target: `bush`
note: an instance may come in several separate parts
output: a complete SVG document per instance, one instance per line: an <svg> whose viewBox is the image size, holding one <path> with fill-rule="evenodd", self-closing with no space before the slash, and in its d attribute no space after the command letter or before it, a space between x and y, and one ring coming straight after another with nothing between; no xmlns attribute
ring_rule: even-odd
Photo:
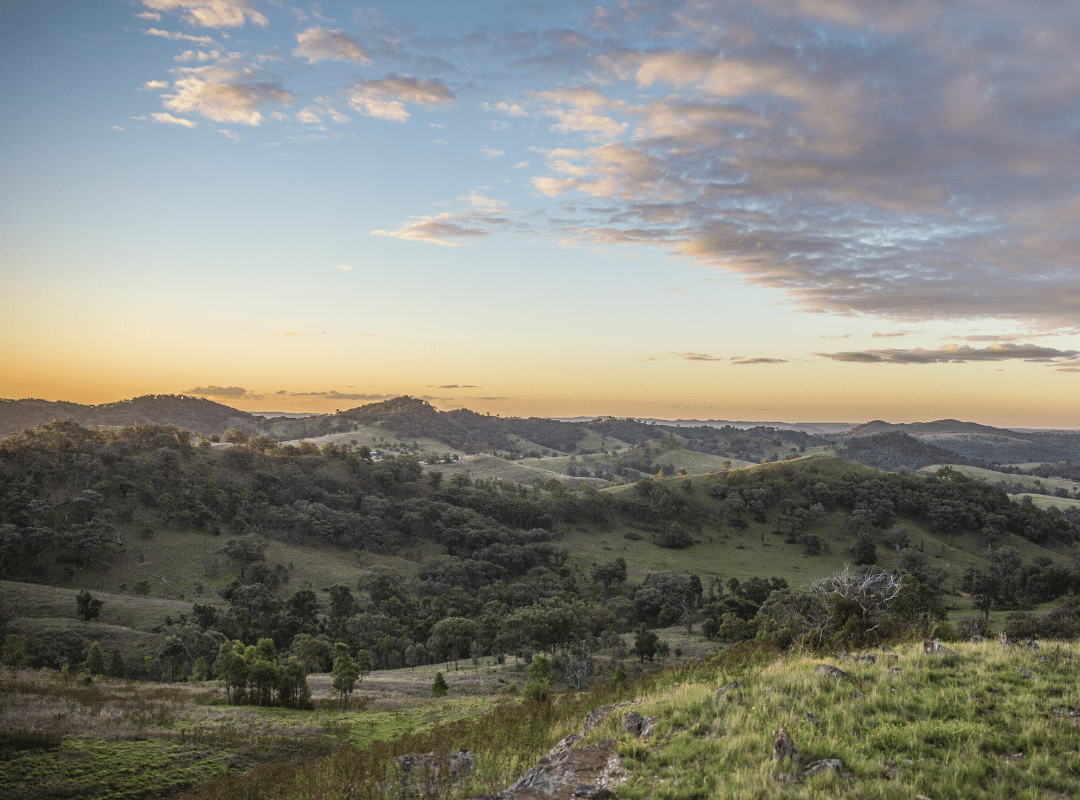
<svg viewBox="0 0 1080 800"><path fill-rule="evenodd" d="M448 693L449 687L442 673L443 672L437 672L432 685L432 697L445 697Z"/></svg>
<svg viewBox="0 0 1080 800"><path fill-rule="evenodd" d="M676 522L671 522L667 527L652 534L652 540L657 546L673 549L681 549L686 548L692 545L693 541L690 535L680 523Z"/></svg>

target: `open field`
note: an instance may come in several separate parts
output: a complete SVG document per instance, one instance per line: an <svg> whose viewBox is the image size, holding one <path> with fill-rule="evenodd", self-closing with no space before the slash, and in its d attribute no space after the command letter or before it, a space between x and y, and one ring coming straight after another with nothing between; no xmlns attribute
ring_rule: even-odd
<svg viewBox="0 0 1080 800"><path fill-rule="evenodd" d="M1035 476L1004 473L998 471L963 465L950 464L949 467L967 476L985 483L995 485L1000 482L1022 485L1026 487L1039 487L1052 491L1059 488L1067 490L1071 495L1080 489L1080 482L1073 481L1060 478L1043 478ZM919 474L930 475L938 471L943 465L933 465L916 470Z"/></svg>

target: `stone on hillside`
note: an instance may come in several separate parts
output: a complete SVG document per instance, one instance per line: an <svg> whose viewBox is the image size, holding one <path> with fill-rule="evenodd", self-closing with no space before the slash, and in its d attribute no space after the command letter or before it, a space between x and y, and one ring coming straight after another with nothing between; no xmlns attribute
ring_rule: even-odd
<svg viewBox="0 0 1080 800"><path fill-rule="evenodd" d="M824 759L809 764L803 772L801 777L804 779L820 774L831 771L838 773L842 772L842 762L838 759Z"/></svg>
<svg viewBox="0 0 1080 800"><path fill-rule="evenodd" d="M1021 675L1031 680L1037 680L1037 676L1032 672L1022 667L1017 667L1017 672Z"/></svg>
<svg viewBox="0 0 1080 800"><path fill-rule="evenodd" d="M839 679L843 679L848 677L848 673L834 666L826 664L820 664L815 667L814 672L817 674L824 674Z"/></svg>
<svg viewBox="0 0 1080 800"><path fill-rule="evenodd" d="M955 655L956 652L945 646L938 640L924 640L923 645L924 653L943 655Z"/></svg>
<svg viewBox="0 0 1080 800"><path fill-rule="evenodd" d="M872 664L876 663L877 657L875 654L869 653L858 653L851 657L857 663L868 663Z"/></svg>
<svg viewBox="0 0 1080 800"><path fill-rule="evenodd" d="M643 717L637 712L632 711L624 715L622 719L622 730L635 736L644 737L649 736L654 728L658 718L654 715L648 715Z"/></svg>
<svg viewBox="0 0 1080 800"><path fill-rule="evenodd" d="M781 762L786 759L790 759L793 763L798 764L800 757L799 751L788 731L783 724L779 729L773 732L773 745L772 760L775 762Z"/></svg>
<svg viewBox="0 0 1080 800"><path fill-rule="evenodd" d="M999 646L1004 649L1008 649L1017 646L1017 641L1011 637L1004 631L999 633L998 640Z"/></svg>

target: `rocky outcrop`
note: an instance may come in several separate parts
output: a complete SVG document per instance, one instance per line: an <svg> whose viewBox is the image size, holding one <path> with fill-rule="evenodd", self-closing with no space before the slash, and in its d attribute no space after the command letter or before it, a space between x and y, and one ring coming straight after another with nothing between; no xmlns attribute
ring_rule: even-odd
<svg viewBox="0 0 1080 800"><path fill-rule="evenodd" d="M475 797L471 800L612 800L616 797L614 788L629 777L619 758L617 742L613 739L607 739L588 747L579 747L585 736L616 708L609 706L591 712L585 719L582 733L565 737L531 769L526 772L508 789L492 794ZM656 717L629 712L622 719L623 729L643 736L652 730Z"/></svg>
<svg viewBox="0 0 1080 800"><path fill-rule="evenodd" d="M782 762L789 759L794 765L798 765L800 758L800 753L785 725L781 725L779 729L773 732L772 760L775 762Z"/></svg>

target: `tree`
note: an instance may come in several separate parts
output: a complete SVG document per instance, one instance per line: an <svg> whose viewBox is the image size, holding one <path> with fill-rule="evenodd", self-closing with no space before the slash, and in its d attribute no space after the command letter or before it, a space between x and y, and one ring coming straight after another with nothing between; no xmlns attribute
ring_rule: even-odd
<svg viewBox="0 0 1080 800"><path fill-rule="evenodd" d="M545 701L551 698L551 687L554 680L554 671L551 663L547 657L541 654L534 657L527 669L527 673L529 680L523 690L523 699L535 701Z"/></svg>
<svg viewBox="0 0 1080 800"><path fill-rule="evenodd" d="M238 564L242 572L248 566L257 562L265 561L265 552L269 542L258 534L250 533L243 536L231 538L224 548L224 553Z"/></svg>
<svg viewBox="0 0 1080 800"><path fill-rule="evenodd" d="M86 669L89 674L93 676L100 676L105 674L105 667L103 655L100 646L98 642L94 642L91 646L86 664Z"/></svg>
<svg viewBox="0 0 1080 800"><path fill-rule="evenodd" d="M344 709L346 696L354 690L357 678L359 674L359 668L349 653L348 646L344 643L338 642L334 645L333 656L333 666L332 673L334 690L338 692Z"/></svg>
<svg viewBox="0 0 1080 800"><path fill-rule="evenodd" d="M104 601L94 597L86 590L82 590L76 595L77 609L77 615L82 621L87 622L99 616Z"/></svg>
<svg viewBox="0 0 1080 800"><path fill-rule="evenodd" d="M876 546L872 537L868 532L862 532L858 534L857 540L852 552L856 565L873 565L877 562Z"/></svg>
<svg viewBox="0 0 1080 800"><path fill-rule="evenodd" d="M222 438L227 442L236 445L240 445L244 444L249 440L249 436L239 429L232 428L225 431Z"/></svg>
<svg viewBox="0 0 1080 800"><path fill-rule="evenodd" d="M645 623L641 623L635 631L635 641L632 651L634 655L638 656L642 665L647 657L651 662L657 653L659 642L659 637L653 632L648 629Z"/></svg>
<svg viewBox="0 0 1080 800"><path fill-rule="evenodd" d="M437 698L445 697L448 693L449 689L448 685L444 677L442 672L436 672L431 691L432 697Z"/></svg>
<svg viewBox="0 0 1080 800"><path fill-rule="evenodd" d="M618 557L613 561L606 564L594 566L592 574L593 580L603 584L606 589L610 589L613 583L624 583L627 578L627 566L625 561L622 557Z"/></svg>
<svg viewBox="0 0 1080 800"><path fill-rule="evenodd" d="M908 529L903 524L895 524L885 535L885 542L898 553L910 546L911 541Z"/></svg>
<svg viewBox="0 0 1080 800"><path fill-rule="evenodd" d="M4 639L3 647L0 651L0 662L11 670L13 675L18 668L29 664L31 660L26 638L18 634L7 634Z"/></svg>

